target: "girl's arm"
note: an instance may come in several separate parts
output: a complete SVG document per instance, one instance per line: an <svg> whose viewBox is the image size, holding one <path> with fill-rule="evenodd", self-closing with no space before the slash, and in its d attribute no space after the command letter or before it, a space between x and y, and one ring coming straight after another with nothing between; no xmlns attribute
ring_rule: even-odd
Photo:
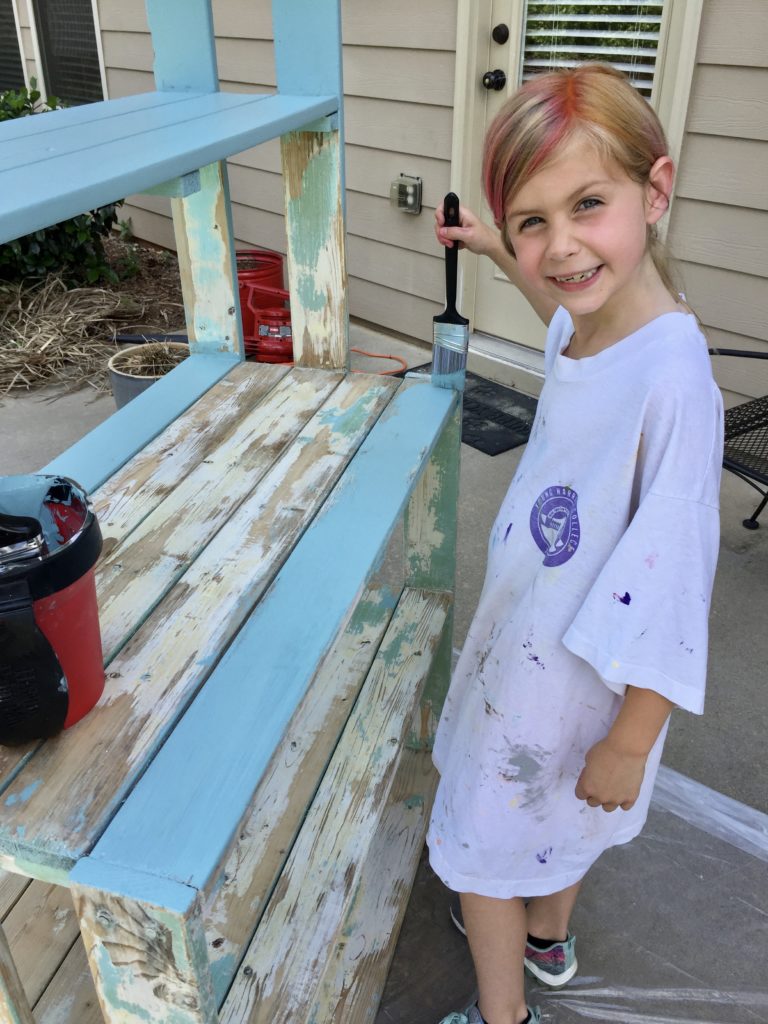
<svg viewBox="0 0 768 1024"><path fill-rule="evenodd" d="M652 690L629 686L622 706L607 736L592 747L585 756L585 764L576 786L575 795L593 807L602 806L605 811L614 811L618 806L627 811L633 806L639 794L648 755L675 705L666 698Z"/></svg>
<svg viewBox="0 0 768 1024"><path fill-rule="evenodd" d="M438 241L446 247L452 247L455 242L475 254L488 256L521 292L543 322L548 325L558 306L548 298L534 291L523 280L519 273L516 260L503 245L500 233L483 222L468 208L459 206L460 226L445 228L443 209L441 205L435 212L435 231Z"/></svg>

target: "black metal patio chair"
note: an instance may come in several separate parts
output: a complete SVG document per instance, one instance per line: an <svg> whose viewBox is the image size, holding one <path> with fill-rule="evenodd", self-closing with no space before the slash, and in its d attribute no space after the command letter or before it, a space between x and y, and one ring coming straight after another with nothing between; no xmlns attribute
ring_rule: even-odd
<svg viewBox="0 0 768 1024"><path fill-rule="evenodd" d="M744 527L755 530L759 527L758 518L768 502L768 483L768 396L752 399L726 410L724 424L725 441L723 466L758 491L762 499L752 515L743 521ZM768 359L768 352L710 348L709 355Z"/></svg>

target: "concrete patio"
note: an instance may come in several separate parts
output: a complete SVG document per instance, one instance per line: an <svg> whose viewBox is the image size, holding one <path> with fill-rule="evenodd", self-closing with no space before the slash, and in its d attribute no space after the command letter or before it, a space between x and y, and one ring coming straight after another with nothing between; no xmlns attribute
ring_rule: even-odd
<svg viewBox="0 0 768 1024"><path fill-rule="evenodd" d="M585 1021L661 1024L696 1022L711 1024L768 1024L768 760L766 749L768 633L764 627L768 600L768 515L759 531L749 532L740 524L757 503L749 487L725 473L722 490L722 545L711 620L711 652L708 704L705 716L674 715L650 820L641 838L604 856L588 878L574 919L581 973L560 994L531 990L531 1001L540 1004L546 1024L574 1024ZM410 902L385 995L374 1024L430 1024L465 1003L475 986L466 943L449 922L449 895L423 861ZM113 411L113 400L83 391L68 395L51 391L0 400L0 474L30 472L44 465ZM482 584L488 532L523 448L492 457L463 445L462 460L455 648L460 649ZM355 324L351 343L367 350L403 354L411 367L430 360L428 349L371 333ZM369 370L377 365L356 355L356 365Z"/></svg>

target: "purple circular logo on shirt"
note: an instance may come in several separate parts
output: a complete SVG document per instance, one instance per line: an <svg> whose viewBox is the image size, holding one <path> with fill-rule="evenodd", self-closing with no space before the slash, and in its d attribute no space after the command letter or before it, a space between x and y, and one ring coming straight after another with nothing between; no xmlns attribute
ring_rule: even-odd
<svg viewBox="0 0 768 1024"><path fill-rule="evenodd" d="M569 560L577 549L580 537L580 527L577 511L577 493L568 486L553 486L548 488L539 496L532 509L530 519L530 526L533 537L537 545L545 554L544 566L558 566Z"/></svg>

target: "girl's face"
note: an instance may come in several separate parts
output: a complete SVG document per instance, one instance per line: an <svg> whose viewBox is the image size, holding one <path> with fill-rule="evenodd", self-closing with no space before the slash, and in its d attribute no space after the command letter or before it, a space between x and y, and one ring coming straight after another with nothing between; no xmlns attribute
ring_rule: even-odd
<svg viewBox="0 0 768 1024"><path fill-rule="evenodd" d="M590 142L577 136L565 143L558 154L538 172L516 193L504 215L520 273L528 285L567 309L573 317L588 317L600 313L608 316L640 301L655 273L647 248L647 228L661 217L668 204L657 187L635 183L617 164L606 163ZM666 161L671 176L671 161L663 157L654 167Z"/></svg>

